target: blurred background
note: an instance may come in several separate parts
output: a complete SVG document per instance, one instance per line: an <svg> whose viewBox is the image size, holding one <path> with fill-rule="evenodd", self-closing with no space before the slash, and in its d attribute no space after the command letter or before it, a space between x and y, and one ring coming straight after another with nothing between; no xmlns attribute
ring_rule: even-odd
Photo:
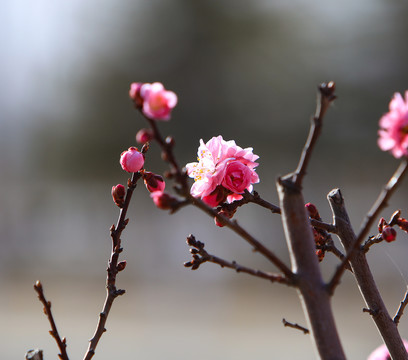
<svg viewBox="0 0 408 360"><path fill-rule="evenodd" d="M8 0L0 2L2 51L1 62L0 131L1 198L0 215L0 322L1 359L23 359L26 350L38 347L44 349L46 359L56 358L57 346L48 334L49 326L31 285L40 278L53 308L60 334L68 338L68 353L72 359L82 359L104 301L105 271L110 250L109 227L116 222L118 211L111 199L111 187L128 179L118 163L120 153L135 143L135 132L146 125L127 97L130 82L161 82L180 97L171 122L159 124L162 133L176 136L176 153L181 165L195 160L200 137L205 140L220 134L243 147L251 146L260 157L258 171L262 182L256 188L264 198L276 204L275 178L294 170L307 134L310 117L314 112L317 85L323 81L335 80L338 98L326 116L322 137L319 141L304 188L305 200L315 202L326 222L332 219L325 195L334 187L341 188L356 230L384 184L396 168L399 162L377 148L378 119L386 112L393 93L408 90L407 2L376 0L330 2L321 0L166 0L138 0L38 1ZM282 326L282 318L306 325L296 291L207 263L194 273L181 265L190 258L185 239L190 232L206 244L209 253L271 272L275 269L232 232L215 227L212 219L190 207L170 216L154 207L144 186L138 186L129 212L130 222L122 237L127 268L118 278L118 286L128 292L116 300L95 358L170 359L188 358L202 359L315 359L309 336ZM353 279L347 274L332 301L345 350L350 359L364 359L381 341L368 315L362 312L363 303ZM408 236L399 232L397 242L373 247L368 256L390 312L394 314L408 286ZM246 206L235 217L247 230L289 262L279 217L254 206ZM396 208L408 215L406 179L382 215L388 219ZM147 169L161 174L166 169L154 144L145 162ZM321 265L326 278L330 278L337 261L329 254ZM408 338L408 320L404 317L399 325L402 335Z"/></svg>

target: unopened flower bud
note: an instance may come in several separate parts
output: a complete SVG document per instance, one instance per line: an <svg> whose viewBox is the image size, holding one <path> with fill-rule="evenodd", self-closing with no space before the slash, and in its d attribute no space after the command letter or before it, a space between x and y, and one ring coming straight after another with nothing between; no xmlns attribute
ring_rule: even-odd
<svg viewBox="0 0 408 360"><path fill-rule="evenodd" d="M154 137L153 132L151 129L143 128L139 130L136 135L136 141L140 144L144 144L151 141L153 138Z"/></svg>
<svg viewBox="0 0 408 360"><path fill-rule="evenodd" d="M325 254L323 250L319 249L316 252L316 254L318 258L319 262L321 262L324 258Z"/></svg>
<svg viewBox="0 0 408 360"><path fill-rule="evenodd" d="M384 226L383 230L382 231L382 236L385 241L390 242L394 241L396 238L396 234L397 236L396 230L389 226Z"/></svg>
<svg viewBox="0 0 408 360"><path fill-rule="evenodd" d="M177 202L177 199L173 197L169 194L162 191L155 191L150 194L150 196L153 200L154 203L159 209L166 210L172 209Z"/></svg>
<svg viewBox="0 0 408 360"><path fill-rule="evenodd" d="M141 108L143 105L143 99L140 94L140 90L142 85L142 83L134 82L135 83L131 83L129 93L130 98L133 100L136 107Z"/></svg>
<svg viewBox="0 0 408 360"><path fill-rule="evenodd" d="M221 209L223 210L219 211L219 214L222 215L227 218L230 219L232 218L236 211L237 210L231 211L229 211L225 209ZM220 227L224 227L225 225L225 223L221 220L216 217L214 217L214 221L217 226Z"/></svg>
<svg viewBox="0 0 408 360"><path fill-rule="evenodd" d="M123 271L125 268L127 264L126 260L120 262L116 265L118 266L116 267L118 272Z"/></svg>
<svg viewBox="0 0 408 360"><path fill-rule="evenodd" d="M125 187L121 184L117 184L117 185L112 187L112 191L111 192L114 203L119 207L122 208L124 203L126 192L126 191Z"/></svg>
<svg viewBox="0 0 408 360"><path fill-rule="evenodd" d="M137 172L143 167L144 163L144 155L135 147L131 147L126 151L122 152L120 159L120 163L122 167L123 170L133 173L133 172Z"/></svg>
<svg viewBox="0 0 408 360"><path fill-rule="evenodd" d="M305 204L305 208L308 210L309 216L313 219L319 220L320 219L320 215L315 205L309 202L310 203Z"/></svg>
<svg viewBox="0 0 408 360"><path fill-rule="evenodd" d="M408 233L408 221L404 218L399 218L396 223L397 223L397 224L401 229L402 230Z"/></svg>
<svg viewBox="0 0 408 360"><path fill-rule="evenodd" d="M164 191L165 187L165 183L163 177L161 176L148 171L145 171L143 175L144 181L146 187L149 192Z"/></svg>
<svg viewBox="0 0 408 360"><path fill-rule="evenodd" d="M382 217L379 222L378 225L378 229L379 233L381 233L385 224L386 226L387 224L386 220Z"/></svg>

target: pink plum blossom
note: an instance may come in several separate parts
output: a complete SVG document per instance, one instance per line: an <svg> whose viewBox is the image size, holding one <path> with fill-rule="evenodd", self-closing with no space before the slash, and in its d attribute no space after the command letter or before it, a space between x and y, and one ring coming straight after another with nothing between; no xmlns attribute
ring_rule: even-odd
<svg viewBox="0 0 408 360"><path fill-rule="evenodd" d="M253 149L249 148L243 149L236 145L235 141L225 141L221 136L211 138L206 144L201 138L198 153L198 162L190 163L186 165L187 172L190 177L194 178L195 182L190 191L194 197L199 197L209 205L214 207L225 201L231 202L242 198L242 194L246 190L251 192L253 188L252 184L259 182L259 178L254 168L259 164L255 162L259 157L253 154Z"/></svg>
<svg viewBox="0 0 408 360"><path fill-rule="evenodd" d="M142 109L144 115L151 119L156 120L169 120L170 118L172 109L176 106L178 100L177 96L174 92L166 90L162 84L157 82L151 84L149 83L144 83L140 88L140 96L143 100L143 104Z"/></svg>
<svg viewBox="0 0 408 360"><path fill-rule="evenodd" d="M127 151L122 152L120 159L120 163L122 167L122 169L128 172L136 172L138 171L143 167L144 163L144 156L138 149L134 147L130 147Z"/></svg>
<svg viewBox="0 0 408 360"><path fill-rule="evenodd" d="M408 156L408 90L405 93L405 100L399 92L395 94L389 105L389 112L382 116L379 123L380 126L378 144L383 151L390 151L394 157L399 158L403 156Z"/></svg>
<svg viewBox="0 0 408 360"><path fill-rule="evenodd" d="M380 346L371 353L367 359L368 360L391 360L391 357L387 348L384 344ZM408 340L407 342L404 338L403 341L403 342L406 349L408 352Z"/></svg>

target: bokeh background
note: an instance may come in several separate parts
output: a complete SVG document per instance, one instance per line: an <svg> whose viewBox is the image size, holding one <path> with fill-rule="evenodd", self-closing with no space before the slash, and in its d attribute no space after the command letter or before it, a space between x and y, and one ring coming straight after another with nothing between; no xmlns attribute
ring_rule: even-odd
<svg viewBox="0 0 408 360"><path fill-rule="evenodd" d="M322 81L336 80L338 99L330 110L305 183L305 199L316 204L327 222L331 217L325 195L334 187L341 187L356 228L399 162L376 148L378 122L394 92L408 89L407 2L376 0L330 2L321 0L124 0L50 1L4 0L1 5L0 166L1 195L0 218L0 342L2 359L22 359L26 350L37 347L44 349L46 359L56 358L57 348L48 333L49 326L31 285L40 278L54 310L60 333L68 338L68 352L72 359L82 358L104 300L105 269L110 250L109 226L116 221L118 210L111 201L110 187L127 179L118 162L121 151L134 144L135 132L146 124L133 109L127 93L131 81L151 82L160 81L179 95L179 103L170 122L159 125L163 133L175 135L180 164L194 161L199 140L221 134L244 147L252 146L260 157L258 190L264 198L276 203L275 178L294 169L308 130L309 120L314 111L317 84ZM122 238L128 267L118 278L118 285L128 292L116 301L95 358L166 359L315 359L309 336L282 326L281 319L306 324L295 291L206 263L196 273L181 266L190 257L185 239L190 232L206 244L209 251L224 258L273 272L274 268L229 230L214 227L213 220L189 207L172 216L155 208L143 186L137 188L129 214L131 221ZM364 359L381 341L368 315L361 312L364 305L352 278L346 275L332 302L346 353L350 359ZM400 232L397 243L375 246L368 256L390 312L394 313L408 285L408 236ZM235 216L245 228L288 261L279 217L249 205ZM398 208L407 216L407 184L405 180L383 214L387 218ZM153 145L145 167L159 173L165 171L157 148ZM328 255L321 266L327 279L331 275L337 260ZM408 320L404 316L399 329L408 338Z"/></svg>

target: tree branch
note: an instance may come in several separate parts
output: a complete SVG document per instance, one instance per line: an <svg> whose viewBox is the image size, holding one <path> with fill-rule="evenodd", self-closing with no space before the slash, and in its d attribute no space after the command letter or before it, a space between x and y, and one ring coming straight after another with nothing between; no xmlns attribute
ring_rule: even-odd
<svg viewBox="0 0 408 360"><path fill-rule="evenodd" d="M400 302L400 306L396 314L393 319L393 322L397 325L398 325L401 317L402 317L404 310L408 303L408 288L405 294L404 299Z"/></svg>
<svg viewBox="0 0 408 360"><path fill-rule="evenodd" d="M59 334L52 314L51 307L51 302L46 300L41 282L37 281L34 286L34 288L38 295L39 300L43 304L44 308L44 313L47 317L51 326L52 331L49 331L50 335L54 338L61 353L57 356L62 360L69 360L66 350L66 339L65 337L61 339ZM42 351L41 356L42 358Z"/></svg>
<svg viewBox="0 0 408 360"><path fill-rule="evenodd" d="M269 281L274 282L282 283L288 285L292 285L290 281L283 276L278 274L273 274L259 270L256 270L239 264L234 261L230 262L216 256L209 254L204 248L205 244L201 242L196 240L194 236L190 234L187 238L187 244L193 248L189 250L193 256L193 260L185 263L184 264L185 267L191 267L192 271L198 269L200 265L206 262L211 262L220 265L222 268L225 267L233 269L237 272L241 272L257 277L269 280Z"/></svg>
<svg viewBox="0 0 408 360"><path fill-rule="evenodd" d="M84 357L83 360L90 360L94 356L97 345L102 335L106 330L105 326L110 310L115 299L119 296L124 294L126 290L118 289L116 287L116 277L118 272L124 269L125 263L120 264L118 261L120 254L123 250L121 246L121 234L130 220L126 218L127 212L133 192L136 187L137 183L141 176L140 172L136 173L133 173L131 179L128 180L128 186L123 207L121 208L116 227L113 224L111 228L112 250L108 264L106 286L107 292L102 312L100 313L96 329L94 335L89 341L89 345Z"/></svg>
<svg viewBox="0 0 408 360"><path fill-rule="evenodd" d="M330 283L330 287L332 292L339 282L347 266L347 264L354 254L359 250L362 243L367 236L369 230L379 213L387 204L387 202L402 180L408 169L408 160L403 160L396 171L387 183L362 223L361 229L353 244L347 250L346 256L343 261L338 267ZM330 196L331 192L328 196Z"/></svg>
<svg viewBox="0 0 408 360"><path fill-rule="evenodd" d="M336 97L334 94L335 88L335 84L332 80L328 83L323 83L319 85L319 94L318 94L316 110L314 117L312 119L311 125L308 137L303 149L297 168L293 174L293 178L292 179L297 186L301 186L303 178L306 175L307 167L311 158L311 155L321 131L324 116L331 103Z"/></svg>
<svg viewBox="0 0 408 360"><path fill-rule="evenodd" d="M368 308L362 311L370 313L393 359L404 360L408 359L408 355L396 325L391 318L379 292L368 264L363 250L359 248L349 260L351 266L357 283L363 298ZM352 228L345 205L344 200L339 189L335 189L328 194L328 198L333 214L334 223L338 231L337 233L348 255L356 242L356 236ZM338 271L332 279L327 288L329 293L333 294L335 288L339 282Z"/></svg>

